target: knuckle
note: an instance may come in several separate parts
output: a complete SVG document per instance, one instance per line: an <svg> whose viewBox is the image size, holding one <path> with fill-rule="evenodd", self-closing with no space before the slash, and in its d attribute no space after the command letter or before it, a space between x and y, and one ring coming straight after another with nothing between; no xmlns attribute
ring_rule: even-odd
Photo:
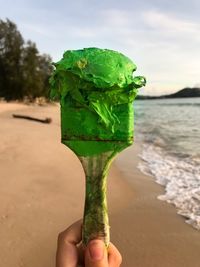
<svg viewBox="0 0 200 267"><path fill-rule="evenodd" d="M62 233L61 231L58 235L58 243L62 242L64 237L63 231Z"/></svg>

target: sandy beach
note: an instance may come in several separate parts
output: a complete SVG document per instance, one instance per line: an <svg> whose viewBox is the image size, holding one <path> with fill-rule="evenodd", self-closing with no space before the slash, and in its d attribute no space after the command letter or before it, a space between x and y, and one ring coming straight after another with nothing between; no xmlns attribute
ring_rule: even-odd
<svg viewBox="0 0 200 267"><path fill-rule="evenodd" d="M51 105L42 107L19 104L10 104L0 103L0 135L1 139L0 148L0 262L2 267L55 267L55 253L58 233L63 230L73 222L82 217L84 201L84 174L80 163L76 156L66 147L60 143L60 130L59 107ZM117 161L112 164L108 180L108 200L111 230L111 240L119 249L123 258L122 267L199 267L200 257L200 232L185 223L183 217L177 215L174 207L164 202L157 200L157 196L163 192L163 188L154 182L153 178L143 174L136 168L139 160L140 144L134 144L134 154L128 149L120 155L123 168L119 166ZM46 124L25 120L12 118L13 113L33 116L39 118L52 117L52 124ZM131 179L129 173L124 171L128 160L132 161L134 180Z"/></svg>

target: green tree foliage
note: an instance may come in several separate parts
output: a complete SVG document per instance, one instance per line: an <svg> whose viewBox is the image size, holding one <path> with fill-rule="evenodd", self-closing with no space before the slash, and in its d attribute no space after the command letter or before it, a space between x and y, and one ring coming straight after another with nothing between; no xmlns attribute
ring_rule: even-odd
<svg viewBox="0 0 200 267"><path fill-rule="evenodd" d="M43 96L48 98L49 92L49 86L48 82L52 69L51 60L50 56L46 55L40 55L37 49L36 44L30 41L25 43L17 27L14 23L7 19L6 21L0 20L0 97L4 98L8 101L17 99L21 100L25 97L27 97L31 100L33 100L37 97Z"/></svg>

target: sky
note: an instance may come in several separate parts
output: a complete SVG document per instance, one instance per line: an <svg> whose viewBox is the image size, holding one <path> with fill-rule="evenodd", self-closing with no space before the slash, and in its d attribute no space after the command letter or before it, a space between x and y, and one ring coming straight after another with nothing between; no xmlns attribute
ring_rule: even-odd
<svg viewBox="0 0 200 267"><path fill-rule="evenodd" d="M55 1L49 0L0 0L0 19L4 19L8 18L17 24L18 28L25 40L30 40L36 43L40 53L49 53L55 62L61 59L63 52L70 49L80 49L86 47L95 47L112 49L120 52L132 59L137 66L137 70L133 75L144 75L147 79L147 86L141 89L140 93L148 95L159 95L172 93L186 87L200 86L200 0L194 0L123 0L72 0L74 1L60 0Z"/></svg>

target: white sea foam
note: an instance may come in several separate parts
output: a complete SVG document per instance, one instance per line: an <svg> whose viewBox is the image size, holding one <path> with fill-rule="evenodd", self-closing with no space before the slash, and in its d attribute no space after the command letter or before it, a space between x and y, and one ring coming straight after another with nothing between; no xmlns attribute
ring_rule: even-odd
<svg viewBox="0 0 200 267"><path fill-rule="evenodd" d="M178 208L178 213L186 218L186 222L190 224L197 229L200 230L200 165L198 160L190 158L181 158L167 154L163 149L157 146L149 144L144 144L143 150L141 155L142 161L138 166L140 170L147 174L150 174L156 178L156 182L164 186L165 188L165 194L157 197L159 199L173 204Z"/></svg>

